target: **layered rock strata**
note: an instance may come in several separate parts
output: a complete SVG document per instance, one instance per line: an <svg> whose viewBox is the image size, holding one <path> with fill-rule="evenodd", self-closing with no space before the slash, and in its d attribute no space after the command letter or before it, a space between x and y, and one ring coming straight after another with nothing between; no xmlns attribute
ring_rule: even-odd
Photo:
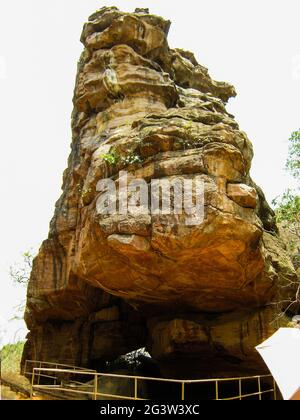
<svg viewBox="0 0 300 420"><path fill-rule="evenodd" d="M78 64L72 119L72 149L63 179L63 193L57 203L48 238L43 243L35 260L28 290L25 319L30 330L23 357L91 367L144 345L159 363L165 376L203 376L238 373L261 372L264 368L253 347L274 331L275 306L271 304L288 296L287 282L295 277L295 273L279 239L273 213L260 190L251 179L249 174L253 152L248 138L225 108L226 102L237 93L230 84L212 80L206 68L199 64L191 52L168 47L167 36L171 23L140 8L133 13L125 13L113 8L103 8L92 15L84 26L81 38L84 48ZM149 205L148 211L138 214L100 214L97 206L107 191L97 191L98 180L110 178L120 185L125 170L129 181L143 179L149 184L154 179L161 180L200 181L204 187L204 220L198 224L187 224L188 214L153 214ZM174 200L174 190L169 197Z"/></svg>

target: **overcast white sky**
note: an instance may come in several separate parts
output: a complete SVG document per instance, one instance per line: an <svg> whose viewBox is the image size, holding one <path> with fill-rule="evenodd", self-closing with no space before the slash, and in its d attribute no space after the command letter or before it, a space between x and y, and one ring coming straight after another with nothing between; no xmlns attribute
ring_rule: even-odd
<svg viewBox="0 0 300 420"><path fill-rule="evenodd" d="M254 146L255 155L252 167L252 177L264 189L269 202L293 182L284 172L288 135L300 126L299 104L300 92L300 0L212 0L208 1L184 0L104 1L88 0L1 0L0 11L0 70L1 170L0 312L0 328L4 326L7 331L2 342L24 336L24 327L23 323L7 322L14 312L14 308L24 296L24 290L12 286L8 274L8 266L18 260L22 252L32 247L37 247L47 235L49 222L54 210L54 204L60 194L62 172L66 165L71 137L70 126L71 102L76 70L76 64L82 49L79 39L83 23L92 12L105 5L114 5L125 11L133 11L135 7L149 7L152 13L164 16L172 21L169 37L170 47L179 47L193 51L199 62L209 68L211 76L217 80L227 81L235 85L238 96L228 104L228 110L234 114L242 129L246 131Z"/></svg>

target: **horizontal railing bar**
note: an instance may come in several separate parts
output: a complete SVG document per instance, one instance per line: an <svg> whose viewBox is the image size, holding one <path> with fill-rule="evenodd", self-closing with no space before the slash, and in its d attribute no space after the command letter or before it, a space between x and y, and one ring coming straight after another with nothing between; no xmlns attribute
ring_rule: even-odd
<svg viewBox="0 0 300 420"><path fill-rule="evenodd" d="M35 385L34 384L33 389L37 390L40 389L52 390L57 391L61 391L77 393L83 394L94 395L94 392L87 391L81 390L76 390L74 389L61 387L60 385L54 386L56 385Z"/></svg>
<svg viewBox="0 0 300 420"><path fill-rule="evenodd" d="M82 382L77 381L73 381L72 379L72 381L68 381L70 382L66 384L71 386L74 385L76 385L90 387L92 387L93 389L94 385L88 385L88 383L86 384ZM66 385L65 383L64 385Z"/></svg>
<svg viewBox="0 0 300 420"><path fill-rule="evenodd" d="M39 374L40 377L46 377L52 379L57 379L57 376L52 376L43 374ZM33 375L33 373L31 372L29 373L28 371L28 374ZM25 374L27 373L26 371Z"/></svg>
<svg viewBox="0 0 300 420"><path fill-rule="evenodd" d="M51 385L34 385L33 387L35 390L42 389L58 391L71 392L76 393L85 394L93 396L95 395L99 396L110 397L118 399L139 400L144 400L146 399L132 397L113 394L96 393L87 391L70 389L68 388L63 388L59 386Z"/></svg>
<svg viewBox="0 0 300 420"><path fill-rule="evenodd" d="M56 376L52 376L43 374L40 374L39 377L41 378L56 379L58 378Z"/></svg>
<svg viewBox="0 0 300 420"><path fill-rule="evenodd" d="M183 382L188 383L208 382L232 381L245 380L263 378L273 377L269 374L266 375L248 376L242 377L224 378L212 378L196 380L183 380Z"/></svg>
<svg viewBox="0 0 300 420"><path fill-rule="evenodd" d="M108 373L92 372L88 370L84 371L80 371L63 369L37 367L33 371L53 371L63 373L78 374L89 375L93 375L99 377L103 376L104 377L128 378L133 379L148 380L165 382L184 383L188 384L208 382L225 381L230 381L245 380L272 377L271 375L262 375L241 377L229 378L200 379L198 380L183 380L175 379L159 378L138 376L130 375L112 374Z"/></svg>
<svg viewBox="0 0 300 420"><path fill-rule="evenodd" d="M133 397L123 396L111 394L97 393L95 394L98 396L111 397L115 398L131 400L147 400L142 398L136 397L138 398Z"/></svg>
<svg viewBox="0 0 300 420"><path fill-rule="evenodd" d="M34 371L54 371L60 373L80 374L85 375L89 375L95 377L95 376L100 377L112 377L128 379L132 379L149 380L165 382L172 382L181 383L185 381L181 380L172 379L160 378L156 378L139 376L127 375L110 374L102 373L94 373L87 371L76 371L64 369L44 368L34 368Z"/></svg>
<svg viewBox="0 0 300 420"><path fill-rule="evenodd" d="M270 390L266 390L254 393L244 394L233 397L221 398L218 399L221 400L232 400L236 399L243 398L251 396L261 395L263 394L270 393L274 392L274 389L268 389Z"/></svg>
<svg viewBox="0 0 300 420"><path fill-rule="evenodd" d="M85 368L77 366L75 366L67 364L61 364L53 362L40 361L30 360L26 360L27 363L35 364L39 364L41 363L47 365L56 366L60 366L67 367L78 370L83 370L92 372L96 372L96 370Z"/></svg>

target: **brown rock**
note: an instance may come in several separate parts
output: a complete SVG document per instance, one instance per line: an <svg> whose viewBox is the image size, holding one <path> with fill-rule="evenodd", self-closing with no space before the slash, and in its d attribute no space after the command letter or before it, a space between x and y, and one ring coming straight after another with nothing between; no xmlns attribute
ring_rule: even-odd
<svg viewBox="0 0 300 420"><path fill-rule="evenodd" d="M132 252L136 252L138 253L143 251L145 252L150 249L150 245L149 241L145 238L141 236L135 235L125 235L113 234L115 235L110 235L107 239L109 246L114 249L118 252L126 254Z"/></svg>
<svg viewBox="0 0 300 420"><path fill-rule="evenodd" d="M227 194L229 198L230 198L238 204L243 207L251 208L255 209L257 205L258 199L258 197L255 189L247 185L243 184L228 184L227 187Z"/></svg>
<svg viewBox="0 0 300 420"><path fill-rule="evenodd" d="M208 377L229 376L232 371L232 365L235 365L235 373L239 375L252 374L258 371L268 373L267 369L262 360L258 360L255 348L257 342L260 342L271 335L274 329L272 325L273 311L267 308L259 311L238 311L234 313L208 315L192 315L187 319L158 320L154 319L149 321L149 325L151 337L149 347L152 355L159 360L166 376L172 377L176 371L176 362L178 365L178 355L182 358L190 358L194 361L191 365L187 364L184 370L179 370L183 378L204 376ZM281 319L281 325L286 325L286 318Z"/></svg>
<svg viewBox="0 0 300 420"><path fill-rule="evenodd" d="M181 375L180 370L196 364L194 372L205 374L201 360L209 359L215 374L255 371L261 373L262 365L253 347L276 328L270 321L275 315L273 310L266 309L270 303L287 298L292 291L285 285L296 275L278 237L273 213L266 202L262 191L254 184L249 175L253 153L251 143L232 116L226 111L225 102L236 93L231 85L213 80L190 52L170 49L166 40L170 22L139 9L134 13L124 13L113 7L101 9L93 14L84 27L81 39L86 47L79 61L74 97L72 150L63 180L63 193L57 203L48 238L42 245L34 264L28 288L26 319L30 332L24 357L92 366L148 343L150 352L159 360L163 369L172 361L172 376ZM127 172L128 182L142 178L149 184L154 178L164 182L204 182L204 218L202 223L191 225L191 216L185 211L180 214L154 214L148 201L145 214L99 214L96 205L114 197L111 192L97 190L98 181L105 179L115 180L118 188L122 183L121 169ZM170 191L170 203L179 194L175 187ZM139 192L128 191L122 198L131 199ZM161 201L166 204L169 195L165 193ZM148 319L149 331L143 320Z"/></svg>

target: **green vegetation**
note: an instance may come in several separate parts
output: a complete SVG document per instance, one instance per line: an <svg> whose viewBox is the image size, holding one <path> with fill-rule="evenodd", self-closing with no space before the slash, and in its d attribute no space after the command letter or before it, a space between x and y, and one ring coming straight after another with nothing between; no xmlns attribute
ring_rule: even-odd
<svg viewBox="0 0 300 420"><path fill-rule="evenodd" d="M101 157L102 157L104 161L111 165L115 165L120 159L120 158L115 152L111 152L111 153L102 154Z"/></svg>
<svg viewBox="0 0 300 420"><path fill-rule="evenodd" d="M27 287L29 280L32 268L34 256L31 250L23 253L22 258L23 256L23 261L10 267L9 275L15 285L18 285L23 287ZM23 315L25 307L25 301L22 301L16 308L16 313L12 320L16 320L23 319Z"/></svg>
<svg viewBox="0 0 300 420"><path fill-rule="evenodd" d="M34 257L30 250L28 251L23 253L22 258L23 256L23 260L21 264L15 265L10 267L10 276L14 283L17 284L24 286L27 286L32 268L33 259Z"/></svg>
<svg viewBox="0 0 300 420"><path fill-rule="evenodd" d="M286 244L287 249L291 257L295 267L297 270L300 266L300 196L295 194L292 190L288 189L279 199L273 200L273 204L275 204L276 208L275 210L277 222L281 231L281 235L284 240Z"/></svg>
<svg viewBox="0 0 300 420"><path fill-rule="evenodd" d="M280 200L276 199L272 202L279 207L276 208L276 212L277 222L281 222L285 221L290 222L296 221L300 224L300 196L294 194L292 190L288 189L280 198Z"/></svg>
<svg viewBox="0 0 300 420"><path fill-rule="evenodd" d="M291 136L289 140L289 153L288 158L286 164L286 169L291 173L293 177L299 181L300 181L300 128L298 131L294 131L291 135Z"/></svg>
<svg viewBox="0 0 300 420"><path fill-rule="evenodd" d="M139 155L135 154L131 154L125 157L122 157L121 162L127 165L138 163L142 163L143 161L143 160Z"/></svg>
<svg viewBox="0 0 300 420"><path fill-rule="evenodd" d="M281 229L283 238L286 242L287 248L291 256L296 269L300 268L300 130L299 130L292 133L289 139L289 151L286 165L286 169L296 180L298 184L297 188L294 190L289 189L285 191L283 195L273 200L273 205L275 205L275 210L277 221Z"/></svg>
<svg viewBox="0 0 300 420"><path fill-rule="evenodd" d="M81 195L81 196L83 199L87 197L90 193L92 193L93 190L90 186L89 188L82 190Z"/></svg>
<svg viewBox="0 0 300 420"><path fill-rule="evenodd" d="M113 151L113 152L105 154L102 154L101 157L102 158L110 165L115 165L120 162L123 164L127 165L134 164L138 164L143 162L143 159L138 154L134 153L128 154L130 155L120 157L117 153Z"/></svg>
<svg viewBox="0 0 300 420"><path fill-rule="evenodd" d="M281 236L285 243L288 252L298 275L298 282L290 282L290 284L294 283L296 291L294 298L292 298L288 307L298 307L298 312L300 308L300 130L299 130L292 133L289 139L289 150L286 165L286 170L297 180L297 187L295 190L287 189L282 196L276 198L273 202L275 209L276 218L279 226Z"/></svg>
<svg viewBox="0 0 300 420"><path fill-rule="evenodd" d="M24 345L24 342L21 342L21 341L14 344L7 344L3 346L0 352L1 368L1 374L6 373L15 373L19 372L21 359Z"/></svg>

